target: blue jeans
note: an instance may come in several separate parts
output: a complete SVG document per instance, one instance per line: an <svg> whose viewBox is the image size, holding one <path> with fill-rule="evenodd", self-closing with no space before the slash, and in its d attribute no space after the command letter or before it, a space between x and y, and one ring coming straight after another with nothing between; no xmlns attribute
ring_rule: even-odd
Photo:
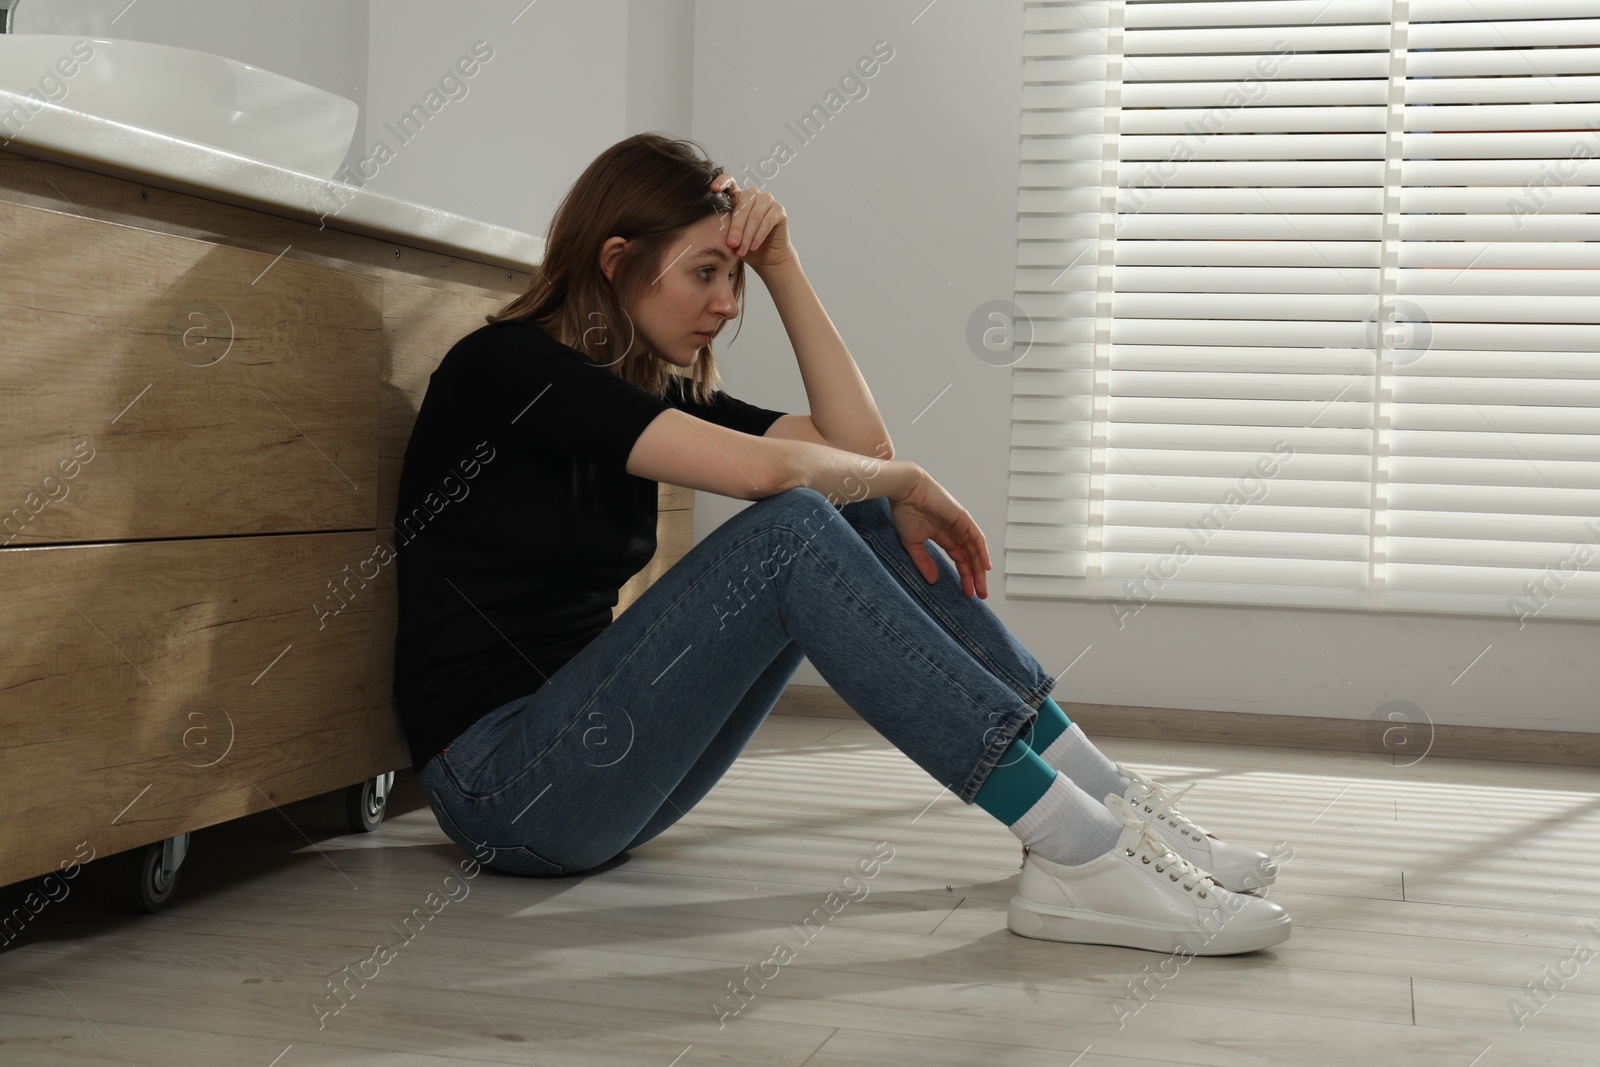
<svg viewBox="0 0 1600 1067"><path fill-rule="evenodd" d="M941 576L930 586L899 540L884 497L835 506L814 489L797 488L751 503L694 547L538 690L488 713L426 763L419 775L431 807L446 835L490 867L518 874L557 876L588 870L659 835L699 802L723 776L766 717L804 656L861 718L967 804L1015 737L1031 724L1055 682L978 597L964 595L957 570L928 543Z"/></svg>

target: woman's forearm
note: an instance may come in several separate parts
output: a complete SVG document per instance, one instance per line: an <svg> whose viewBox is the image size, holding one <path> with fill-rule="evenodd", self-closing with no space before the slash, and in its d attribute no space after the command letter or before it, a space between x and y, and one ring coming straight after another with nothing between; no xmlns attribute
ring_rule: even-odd
<svg viewBox="0 0 1600 1067"><path fill-rule="evenodd" d="M924 469L909 461L885 460L807 441L781 440L780 445L780 475L774 492L800 487L815 489L837 505L878 497L901 498L925 475Z"/></svg>
<svg viewBox="0 0 1600 1067"><path fill-rule="evenodd" d="M839 449L871 456L892 456L889 435L862 374L818 298L796 256L760 274L772 298L793 347L810 406L810 416L819 433Z"/></svg>

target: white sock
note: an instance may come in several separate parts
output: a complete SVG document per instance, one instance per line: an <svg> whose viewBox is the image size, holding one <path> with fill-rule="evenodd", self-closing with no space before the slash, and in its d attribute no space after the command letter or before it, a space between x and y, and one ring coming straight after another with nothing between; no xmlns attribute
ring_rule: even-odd
<svg viewBox="0 0 1600 1067"><path fill-rule="evenodd" d="M1096 748L1083 732L1077 723L1073 723L1039 755L1049 765L1068 778L1091 797L1102 800L1108 794L1123 796L1132 782L1117 771L1115 764Z"/></svg>
<svg viewBox="0 0 1600 1067"><path fill-rule="evenodd" d="M1073 866L1088 862L1108 852L1114 847L1124 828L1103 804L1083 791L1064 774L1059 772L1040 799L1009 829L1030 849L1053 862Z"/></svg>

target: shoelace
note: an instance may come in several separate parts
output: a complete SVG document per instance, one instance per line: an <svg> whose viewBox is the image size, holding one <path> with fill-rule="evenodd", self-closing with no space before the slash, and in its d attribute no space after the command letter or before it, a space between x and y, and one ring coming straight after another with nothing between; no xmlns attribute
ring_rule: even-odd
<svg viewBox="0 0 1600 1067"><path fill-rule="evenodd" d="M1143 864L1154 864L1154 870L1159 873L1167 873L1171 881L1178 882L1183 878L1182 887L1186 892L1196 892L1201 899L1207 898L1211 889L1216 887L1216 881L1202 869L1177 854L1152 824L1154 814L1140 816L1130 803L1125 818L1113 808L1112 810L1126 826L1139 828L1138 850L1124 847L1123 853L1130 858L1141 852L1140 859Z"/></svg>
<svg viewBox="0 0 1600 1067"><path fill-rule="evenodd" d="M1137 787L1133 795L1126 798L1129 804L1147 813L1147 817L1165 822L1182 834L1199 843L1210 833L1177 809L1178 801L1192 788L1193 784L1177 789L1155 781L1119 764L1116 769Z"/></svg>
<svg viewBox="0 0 1600 1067"><path fill-rule="evenodd" d="M1143 864L1154 864L1154 871L1167 874L1173 883L1185 878L1182 887L1185 891L1194 892L1202 899L1208 898L1210 891L1218 885L1210 875L1186 859L1178 855L1151 824L1154 814L1140 816L1131 803L1123 799L1124 812L1118 812L1114 806L1110 811L1126 826L1140 830L1139 849L1147 854L1140 857ZM1025 867L1030 850L1028 846L1022 845L1023 859L1021 867ZM1134 849L1123 848L1124 854L1131 858L1138 854ZM1195 879L1193 883L1186 881L1191 876Z"/></svg>

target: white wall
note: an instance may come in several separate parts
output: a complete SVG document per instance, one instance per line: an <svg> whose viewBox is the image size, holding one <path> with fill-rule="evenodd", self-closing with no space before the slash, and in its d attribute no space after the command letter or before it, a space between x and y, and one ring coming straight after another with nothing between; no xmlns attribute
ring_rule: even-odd
<svg viewBox="0 0 1600 1067"><path fill-rule="evenodd" d="M221 55L267 69L355 101L365 116L367 83L368 0L273 0L272 4L239 0L140 0L130 6L127 0L24 0L17 9L14 30L25 33L56 33L143 41L190 48ZM355 145L365 142L362 127L358 124Z"/></svg>
<svg viewBox="0 0 1600 1067"><path fill-rule="evenodd" d="M785 204L805 268L869 381L901 455L925 466L970 508L991 539L991 607L1056 675L1083 653L1055 690L1061 700L1365 719L1388 700L1411 700L1439 723L1598 731L1596 624L1475 618L1149 605L1120 632L1106 605L1006 596L1002 590L1011 372L976 360L964 341L967 317L980 303L1013 295L1020 88L1021 3L908 0L768 0L538 0L525 9L510 0L384 0L366 1L276 0L274 6L210 0L142 0L110 26L127 0L30 0L19 18L22 30L135 37L222 52L358 99L369 117L356 160L479 39L496 50L460 100L452 101L368 183L378 190L542 235L560 196L594 155L623 136L649 128L694 137L732 171L766 158L780 138L796 153L764 186ZM776 315L759 282L751 283L745 326L722 358L730 393L768 406L806 411L804 391ZM881 39L895 53L808 145L787 129ZM746 505L699 494L697 538ZM795 680L822 683L807 664Z"/></svg>
<svg viewBox="0 0 1600 1067"><path fill-rule="evenodd" d="M680 135L688 130L692 26L665 0L542 0L527 7L513 0L455 0L441 28L438 4L421 0L385 0L372 5L368 137L373 142L387 138L396 155L366 187L380 192L490 221L542 236L559 201L584 167L605 148L638 130L657 129ZM468 84L466 96L446 104L417 137L403 147L388 128L437 84L439 76L481 39L495 55ZM693 16L693 0L675 0L679 9Z"/></svg>
<svg viewBox="0 0 1600 1067"><path fill-rule="evenodd" d="M786 205L805 269L869 382L901 456L922 464L971 510L988 536L995 565L988 604L1055 675L1084 653L1054 691L1064 701L1365 719L1387 700L1409 700L1438 723L1598 731L1596 624L1532 621L1521 631L1502 619L1150 605L1119 632L1107 605L1003 595L1010 371L978 362L963 339L967 317L979 303L1012 295L1015 259L1022 4L907 1L866 5L849 0L763 5L757 20L744 0L699 0L696 22L717 47L696 39L693 132L721 161L755 164L781 138L797 153L765 187ZM767 406L805 411L805 395L771 303L756 282L743 332L724 357L730 392ZM896 55L810 144L804 145L783 125L819 102L849 64L883 38ZM746 505L700 493L697 537ZM912 425L911 420L950 382L954 387ZM795 681L823 684L808 663Z"/></svg>
<svg viewBox="0 0 1600 1067"><path fill-rule="evenodd" d="M628 16L626 136L645 131L655 131L677 137L690 136L692 119L696 0L629 0Z"/></svg>
<svg viewBox="0 0 1600 1067"><path fill-rule="evenodd" d="M468 97L450 104L368 184L377 191L542 235L562 194L592 157L624 135L626 88L625 47L627 27L626 0L539 0L530 6L511 0L451 0L448 18L440 18L443 6L424 0L383 0L372 5L368 139L389 138L383 126L417 103L446 69L481 39L495 54L471 82Z"/></svg>

